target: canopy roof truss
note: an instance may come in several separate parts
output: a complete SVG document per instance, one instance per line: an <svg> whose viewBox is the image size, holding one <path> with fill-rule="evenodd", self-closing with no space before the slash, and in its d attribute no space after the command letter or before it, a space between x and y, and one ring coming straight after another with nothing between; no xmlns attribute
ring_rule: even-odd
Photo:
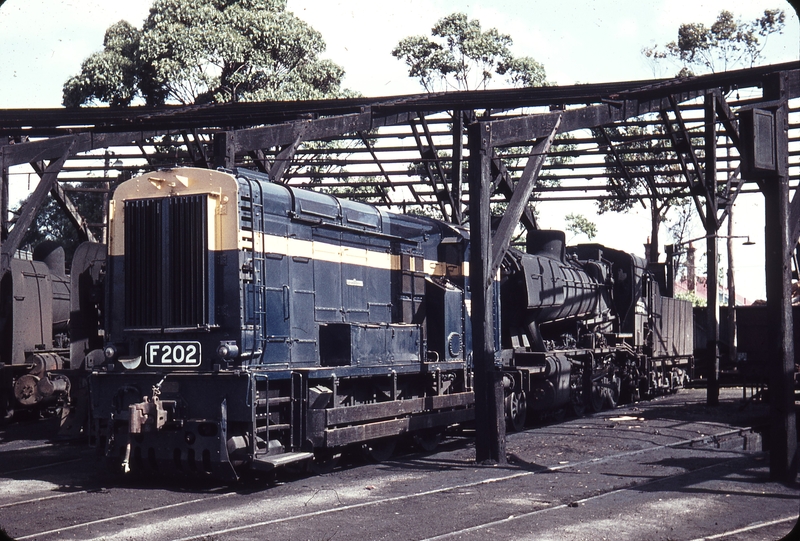
<svg viewBox="0 0 800 541"><path fill-rule="evenodd" d="M8 185L21 175L38 174L43 180L13 223L3 222L3 254L14 253L34 211L50 193L62 203L86 237L93 235L68 199L72 190L107 189L109 179L182 164L203 167L249 167L269 173L276 182L335 193L400 210L424 209L449 221L468 222L469 188L464 180L469 160L468 126L480 123L491 126L493 202L508 202L530 159L559 122L557 132L531 185L529 201L540 204L560 200L632 198L640 201L691 196L702 219L710 210L719 227L739 193L758 191L757 183L741 181L738 112L746 108L775 106L764 99L761 90L767 78L782 74L786 77L789 100L789 173L793 189L800 177L800 99L800 63L792 63L690 78L584 85L300 102L239 103L223 105L25 110L0 110L0 169L4 174L3 217L8 216ZM716 154L714 182L708 182L706 153L711 132ZM527 203L520 219L530 227L535 224Z"/></svg>

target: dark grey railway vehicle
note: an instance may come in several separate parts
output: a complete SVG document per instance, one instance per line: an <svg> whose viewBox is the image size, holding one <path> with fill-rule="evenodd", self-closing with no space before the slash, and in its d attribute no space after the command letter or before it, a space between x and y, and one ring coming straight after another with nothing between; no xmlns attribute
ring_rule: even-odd
<svg viewBox="0 0 800 541"><path fill-rule="evenodd" d="M78 435L86 426L76 418L85 419L86 400L82 402L84 409L81 414L71 409L71 397L85 393L85 373L83 363L87 352L103 346L97 296L103 292L99 287L100 273L105 257L105 246L85 242L75 252L72 262L72 276L67 275L64 250L53 241L45 241L37 246L32 254L21 254L11 260L9 270L0 282L0 421L10 421L20 414L51 415L63 414L63 435Z"/></svg>

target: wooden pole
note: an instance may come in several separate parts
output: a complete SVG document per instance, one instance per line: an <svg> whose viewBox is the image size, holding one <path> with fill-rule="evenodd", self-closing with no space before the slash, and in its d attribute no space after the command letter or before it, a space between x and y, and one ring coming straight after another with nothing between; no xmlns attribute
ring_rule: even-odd
<svg viewBox="0 0 800 541"><path fill-rule="evenodd" d="M770 404L770 474L773 480L788 483L794 482L797 474L797 434L793 384L794 366L793 322L791 300L791 258L794 240L790 242L788 156L788 111L785 88L786 83L784 74L777 74L764 81L764 100L778 100L783 103L775 109L775 144L777 172L764 179L763 186L765 201L765 255L768 322L771 366L769 382Z"/></svg>
<svg viewBox="0 0 800 541"><path fill-rule="evenodd" d="M716 194L717 190L716 167L717 134L716 129L716 100L714 94L707 94L705 98L705 166L706 202L705 224L707 251L707 332L706 353L708 361L707 386L707 404L712 407L719 404L719 351L718 347L719 335L718 269L717 214Z"/></svg>
<svg viewBox="0 0 800 541"><path fill-rule="evenodd" d="M451 173L451 198L453 202L453 208L451 212L452 222L458 224L463 222L462 202L463 190L463 174L462 170L463 148L464 113L460 110L454 110L452 131L453 141L453 151Z"/></svg>
<svg viewBox="0 0 800 541"><path fill-rule="evenodd" d="M468 130L470 154L469 158L470 258L470 283L472 310L472 322L476 432L476 462L506 464L505 443L505 420L503 402L502 374L495 361L494 277L491 273L491 259L492 253L490 199L491 184L491 125L487 123L472 123Z"/></svg>
<svg viewBox="0 0 800 541"><path fill-rule="evenodd" d="M728 215L727 254L728 264L728 271L727 276L728 280L727 327L728 357L730 363L736 363L737 361L736 307L736 294L735 281L734 258L733 252L734 244L733 215L733 206L731 203Z"/></svg>

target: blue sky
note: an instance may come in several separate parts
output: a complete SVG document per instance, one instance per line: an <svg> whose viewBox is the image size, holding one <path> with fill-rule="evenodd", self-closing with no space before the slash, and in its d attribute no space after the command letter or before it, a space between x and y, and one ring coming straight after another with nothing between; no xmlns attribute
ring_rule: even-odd
<svg viewBox="0 0 800 541"><path fill-rule="evenodd" d="M723 8L746 21L756 19L768 8L782 8L788 16L784 35L770 37L765 53L767 63L780 63L800 58L800 26L796 13L786 0L617 0L613 2L582 0L480 0L467 2L450 0L394 0L380 3L373 0L288 0L288 9L321 32L328 46L326 55L346 70L345 86L370 97L423 92L418 83L408 77L404 64L389 53L402 38L416 34L428 35L436 20L458 10L481 22L484 28L495 27L514 38L513 52L518 56L531 56L544 65L550 81L563 84L637 80L671 76L676 70L672 65L656 72L641 54L641 48L675 41L679 24L698 21L710 26ZM147 15L152 0L6 0L0 10L0 108L60 107L63 82L79 71L82 60L101 48L105 28L123 18L140 27ZM624 215L611 213L596 217L594 203L549 204L539 209L542 228L564 228L563 215L580 211L598 224L597 242L641 254L649 232L649 212L639 208ZM763 296L763 248L751 248L737 255L739 277L736 287L751 300ZM735 234L750 234L763 245L763 221L762 196L741 196L736 207ZM664 229L661 242L669 239Z"/></svg>

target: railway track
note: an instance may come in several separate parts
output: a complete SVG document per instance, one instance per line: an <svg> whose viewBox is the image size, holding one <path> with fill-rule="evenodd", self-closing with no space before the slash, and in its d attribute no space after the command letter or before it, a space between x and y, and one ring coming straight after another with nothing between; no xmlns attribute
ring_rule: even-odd
<svg viewBox="0 0 800 541"><path fill-rule="evenodd" d="M788 531L797 515L797 494L792 488L766 483L766 463L760 453L741 451L742 428L714 422L672 419L670 415L653 414L642 405L508 436L509 466L483 468L472 463L473 449L462 441L449 441L438 454L412 454L388 463L347 468L328 475L297 479L268 488L261 485L239 485L232 487L182 486L150 481L106 486L87 455L69 462L71 472L63 472L65 463L44 465L34 470L22 468L0 472L0 525L15 539L172 539L380 539L519 539L528 536L544 539L602 539L604 530L615 539L738 539L752 539Z"/></svg>

